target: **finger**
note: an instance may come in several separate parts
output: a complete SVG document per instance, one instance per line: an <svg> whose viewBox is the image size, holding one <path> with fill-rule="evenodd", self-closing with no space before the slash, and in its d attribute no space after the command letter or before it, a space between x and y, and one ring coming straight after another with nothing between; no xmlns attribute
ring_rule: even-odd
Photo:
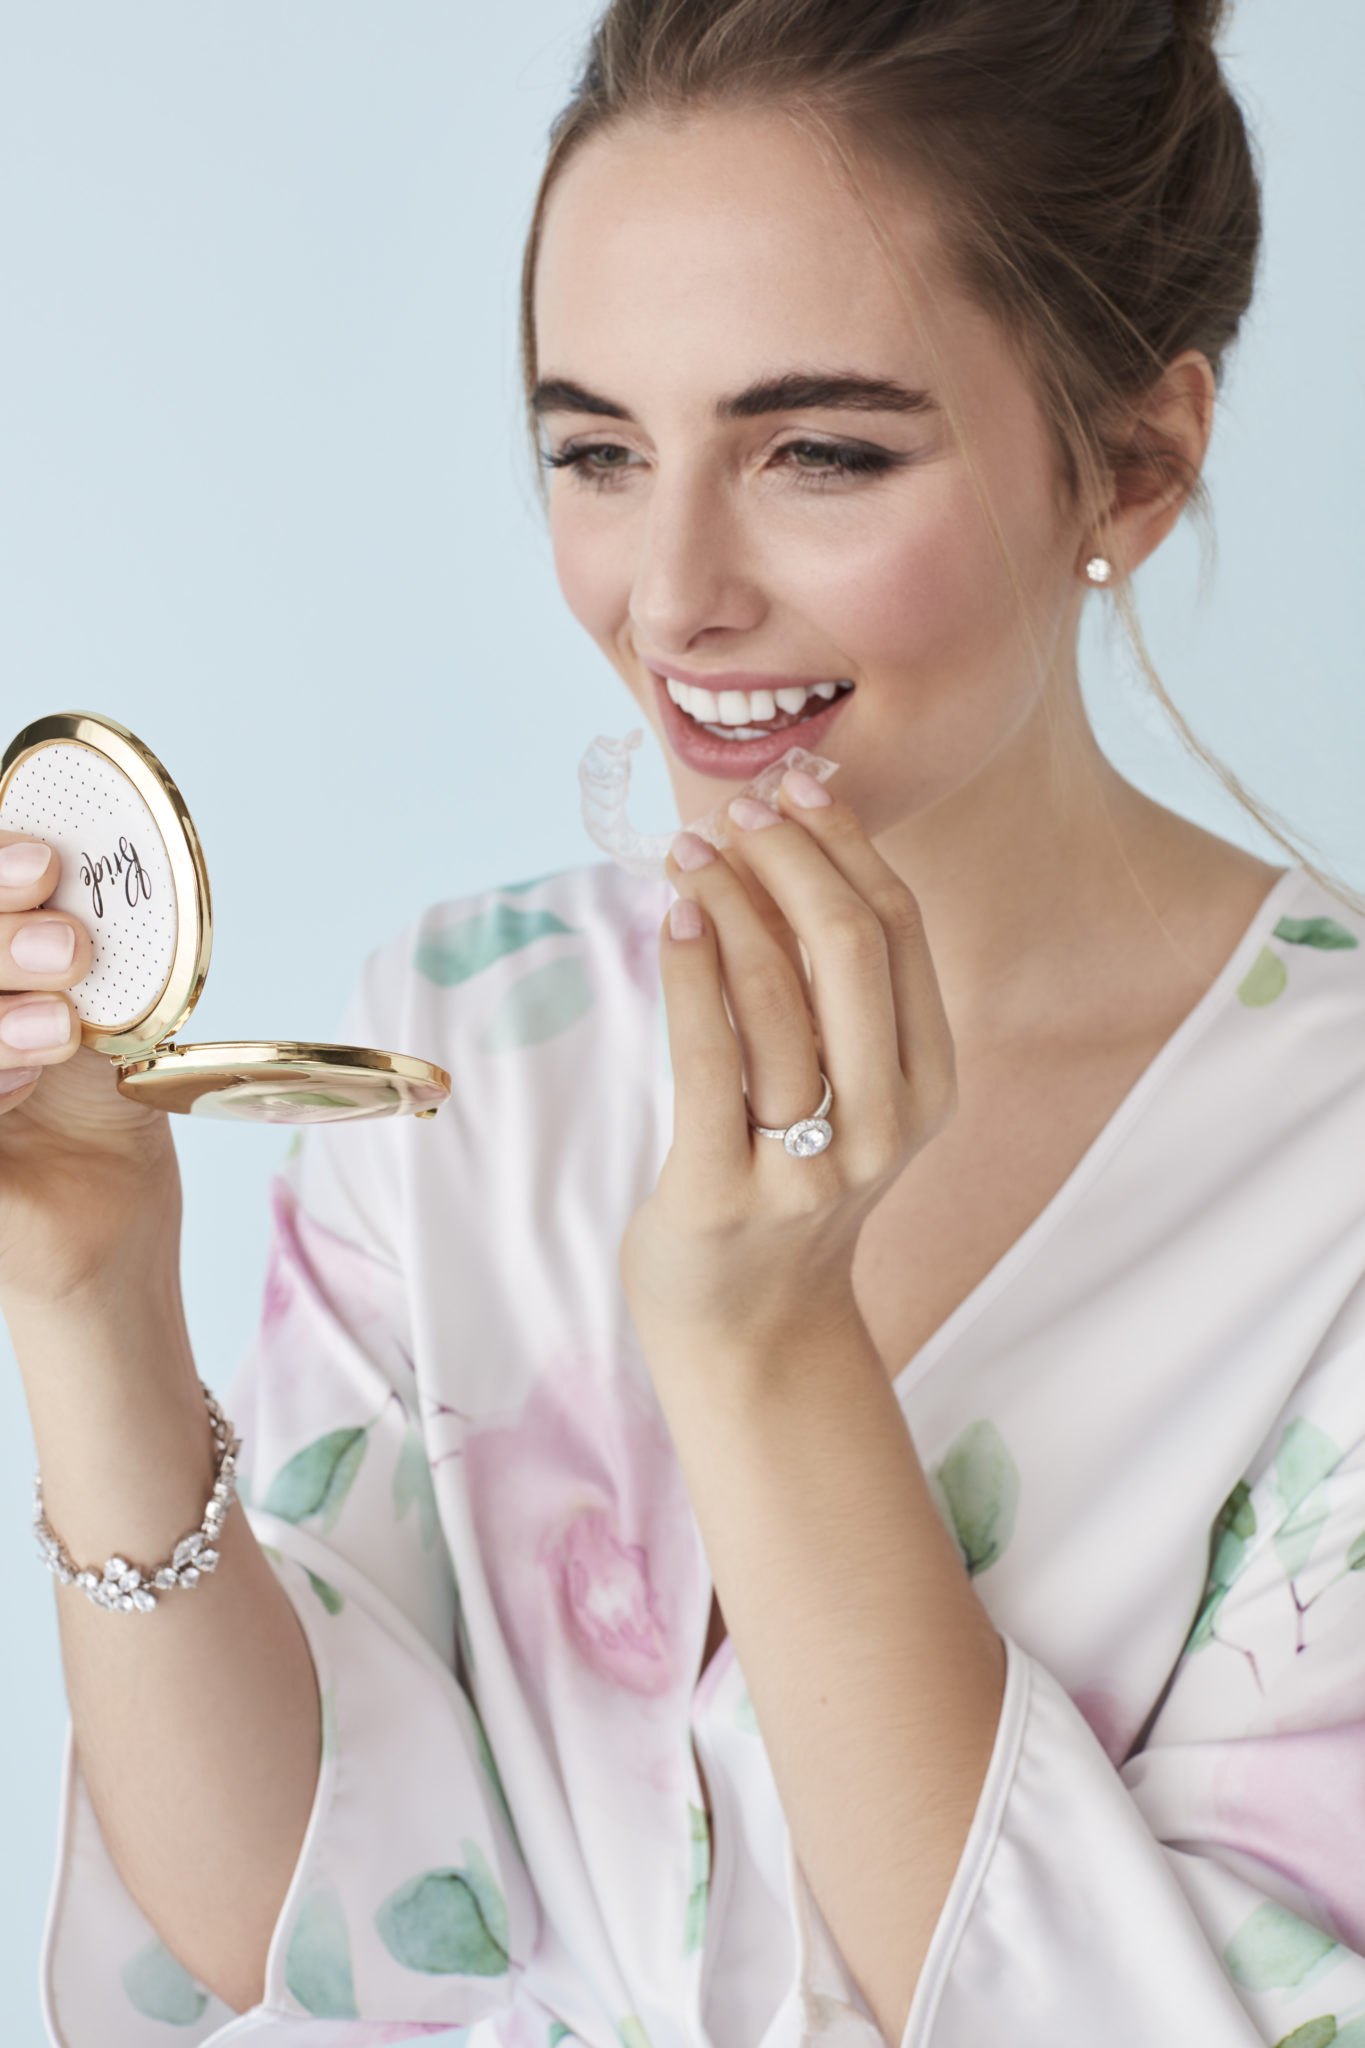
<svg viewBox="0 0 1365 2048"><path fill-rule="evenodd" d="M81 1042L81 1024L69 999L59 994L17 994L0 995L0 1071L55 1064L70 1057Z"/></svg>
<svg viewBox="0 0 1365 2048"><path fill-rule="evenodd" d="M731 835L723 856L739 875L765 928L790 961L810 1011L810 1000L807 969L802 957L799 940L769 892L752 867L743 857L744 833L736 832Z"/></svg>
<svg viewBox="0 0 1365 2048"><path fill-rule="evenodd" d="M60 876L60 862L54 850L35 838L0 831L0 911L14 911L36 907L46 901L56 887Z"/></svg>
<svg viewBox="0 0 1365 2048"><path fill-rule="evenodd" d="M680 894L698 902L715 932L720 974L738 1039L749 1103L755 1122L780 1128L812 1113L820 1095L818 1056L805 991L788 955L767 928L744 883L729 862L712 856L703 864L683 869L671 853L668 872ZM689 834L679 834L673 846L693 861L705 844Z"/></svg>
<svg viewBox="0 0 1365 2048"><path fill-rule="evenodd" d="M767 806L746 797L731 806L731 818L744 837L746 858L752 862L810 955L812 992L827 1072L839 1103L866 1132L881 1131L890 1111L898 1118L905 1104L906 1084L901 1068L898 1026L886 939L876 914L805 832Z"/></svg>
<svg viewBox="0 0 1365 2048"><path fill-rule="evenodd" d="M94 954L90 937L78 920L62 913L42 912L0 914L0 986L10 990L71 988L88 974Z"/></svg>
<svg viewBox="0 0 1365 2048"><path fill-rule="evenodd" d="M787 777L779 791L780 814L799 825L877 919L883 934L894 1001L900 1064L905 1077L926 1088L942 1081L952 1093L955 1064L952 1035L917 900L906 884L871 843L852 809L834 799L812 777Z"/></svg>
<svg viewBox="0 0 1365 2048"><path fill-rule="evenodd" d="M740 1047L725 1008L715 931L697 904L681 897L664 920L660 943L661 976L667 1017L670 1057L675 1079L675 1133L693 1159L729 1172L750 1161Z"/></svg>

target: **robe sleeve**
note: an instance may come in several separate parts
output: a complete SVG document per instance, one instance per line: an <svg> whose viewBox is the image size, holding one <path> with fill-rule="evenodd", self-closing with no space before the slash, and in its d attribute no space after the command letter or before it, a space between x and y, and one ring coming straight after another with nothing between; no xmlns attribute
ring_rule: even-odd
<svg viewBox="0 0 1365 2048"><path fill-rule="evenodd" d="M322 1766L306 1835L271 1942L263 2001L249 2021L237 2019L170 1955L128 1893L106 1851L69 1736L58 1857L43 1963L44 2017L59 2048L147 2048L172 2038L190 2048L269 2028L273 2017L461 2025L505 2009L537 1936L538 1908L490 1748L467 1687L468 1653L455 1574L433 1487L420 1397L410 1355L396 1122L310 1128L271 1185L273 1220L263 1312L257 1335L223 1402L243 1439L239 1487L252 1528L298 1615L312 1653L322 1707ZM350 1042L389 1044L359 998L347 1018ZM141 1617L110 1618L110 1626L137 1626Z"/></svg>
<svg viewBox="0 0 1365 2048"><path fill-rule="evenodd" d="M1214 1524L1204 1596L1139 1749L1117 1768L1060 1682L1004 1628L1008 1670L997 1739L962 1856L926 1957L899 2048L973 2048L1007 2040L1028 2048L1148 2048L1167 2043L1203 2048L1365 2048L1365 1289L1342 1315ZM873 2048L882 2040L787 1839L787 1872L798 1933L807 2040L840 2048Z"/></svg>

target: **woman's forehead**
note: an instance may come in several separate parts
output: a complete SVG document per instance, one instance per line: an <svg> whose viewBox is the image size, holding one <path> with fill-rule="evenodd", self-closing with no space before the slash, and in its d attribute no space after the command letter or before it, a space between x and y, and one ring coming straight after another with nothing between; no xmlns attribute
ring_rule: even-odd
<svg viewBox="0 0 1365 2048"><path fill-rule="evenodd" d="M780 113L748 110L622 125L593 138L567 166L549 199L537 268L536 317L543 361L582 340L628 357L636 347L721 347L735 357L821 360L891 350L902 374L916 335L905 279L936 266L929 210L908 192L895 194L890 214L879 192L876 223L816 140ZM900 262L893 267L882 235L890 231Z"/></svg>

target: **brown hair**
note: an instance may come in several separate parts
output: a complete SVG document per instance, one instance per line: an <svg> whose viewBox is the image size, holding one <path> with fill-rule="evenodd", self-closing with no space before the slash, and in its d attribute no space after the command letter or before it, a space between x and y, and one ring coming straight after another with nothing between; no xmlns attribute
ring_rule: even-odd
<svg viewBox="0 0 1365 2048"><path fill-rule="evenodd" d="M554 125L526 246L522 284L522 353L528 401L538 375L533 289L548 196L568 162L590 138L617 122L746 105L781 106L817 129L857 188L856 160L870 156L909 168L935 199L963 285L1000 322L1028 369L1057 443L1065 489L1094 513L1101 552L1113 482L1183 493L1186 504L1207 515L1204 487L1169 445L1133 426L1137 403L1183 350L1202 350L1219 381L1254 287L1261 233L1259 181L1246 125L1214 50L1226 0L612 0L594 31L574 95ZM1110 587L1144 673L1185 744L1296 861L1304 857L1284 826L1196 738L1153 668L1125 579ZM1338 894L1342 886L1303 863Z"/></svg>

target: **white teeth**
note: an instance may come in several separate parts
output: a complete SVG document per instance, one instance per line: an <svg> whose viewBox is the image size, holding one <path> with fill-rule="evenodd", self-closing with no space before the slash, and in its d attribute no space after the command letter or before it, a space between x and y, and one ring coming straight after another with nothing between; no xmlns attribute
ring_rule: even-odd
<svg viewBox="0 0 1365 2048"><path fill-rule="evenodd" d="M696 721L711 730L724 729L728 733L772 720L779 711L795 716L803 712L812 696L828 702L849 685L828 681L808 686L794 685L774 690L757 690L750 692L731 690L717 692L667 678L666 687L670 699ZM746 731L744 737L760 736Z"/></svg>

